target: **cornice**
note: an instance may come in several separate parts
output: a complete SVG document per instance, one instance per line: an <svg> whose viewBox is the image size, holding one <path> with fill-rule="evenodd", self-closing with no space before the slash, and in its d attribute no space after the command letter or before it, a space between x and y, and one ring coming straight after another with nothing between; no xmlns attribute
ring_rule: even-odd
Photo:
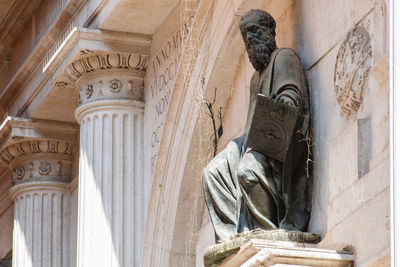
<svg viewBox="0 0 400 267"><path fill-rule="evenodd" d="M68 57L68 54L73 54L71 61L79 60L80 57L85 57L86 55L91 54L96 50L99 52L108 50L111 46L116 48L109 52L117 52L134 53L143 57L148 57L150 53L151 37L147 35L118 32L97 30L84 28L77 28L75 27L61 45L52 54L50 51L45 60L43 70L44 73L49 73L66 58Z"/></svg>
<svg viewBox="0 0 400 267"><path fill-rule="evenodd" d="M9 116L0 126L0 149L5 146L15 143L23 139L27 140L44 139L56 140L58 139L68 141L75 141L77 137L79 126L76 124L65 122L54 121L44 120L35 120L17 117L13 117Z"/></svg>
<svg viewBox="0 0 400 267"><path fill-rule="evenodd" d="M15 75L16 78L27 73L31 73L31 77L24 79L14 79L0 95L0 107L12 114L20 116L26 112L30 117L44 101L44 96L49 94L55 87L62 86L68 89L72 89L76 86L69 79L64 71L71 63L93 55L120 53L122 55L129 54L131 55L129 67L131 67L133 72L143 74L146 67L147 59L150 53L150 49L151 37L147 35L89 29L77 28L73 28L65 39L54 41L55 46L48 48L47 54L40 59L35 59L35 64L26 64ZM133 60L140 57L139 66L133 64ZM23 95L19 93L23 91Z"/></svg>

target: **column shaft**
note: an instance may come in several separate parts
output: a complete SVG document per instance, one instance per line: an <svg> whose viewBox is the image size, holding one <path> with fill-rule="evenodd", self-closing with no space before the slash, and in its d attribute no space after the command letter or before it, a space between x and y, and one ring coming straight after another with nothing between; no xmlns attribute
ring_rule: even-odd
<svg viewBox="0 0 400 267"><path fill-rule="evenodd" d="M138 266L140 262L141 245L144 225L143 173L143 109L135 107L131 100L120 100L111 105L102 105L87 109L80 117L80 140L79 185L78 254L78 266Z"/></svg>
<svg viewBox="0 0 400 267"><path fill-rule="evenodd" d="M11 190L15 201L14 206L13 255L12 263L14 267L63 266L70 266L69 252L70 248L69 217L69 194L66 183L42 183L34 186L30 185L20 185L16 186Z"/></svg>

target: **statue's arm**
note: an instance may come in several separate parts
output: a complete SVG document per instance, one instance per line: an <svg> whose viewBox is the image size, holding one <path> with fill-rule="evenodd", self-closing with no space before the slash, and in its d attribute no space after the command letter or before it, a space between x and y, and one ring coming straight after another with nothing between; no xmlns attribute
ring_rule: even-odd
<svg viewBox="0 0 400 267"><path fill-rule="evenodd" d="M300 59L297 55L293 49L285 48L280 50L277 56L275 66L275 72L279 72L279 75L275 76L275 82L274 80L276 86L273 92L272 98L274 98L276 102L282 102L301 109L303 96L304 85L303 87L305 76L304 78L304 74Z"/></svg>
<svg viewBox="0 0 400 267"><path fill-rule="evenodd" d="M299 91L296 86L292 85L289 85L285 87L283 91L282 89L280 93L275 96L274 97L275 102L280 102L285 103L289 105L294 107L299 108L301 104L301 96L299 93Z"/></svg>

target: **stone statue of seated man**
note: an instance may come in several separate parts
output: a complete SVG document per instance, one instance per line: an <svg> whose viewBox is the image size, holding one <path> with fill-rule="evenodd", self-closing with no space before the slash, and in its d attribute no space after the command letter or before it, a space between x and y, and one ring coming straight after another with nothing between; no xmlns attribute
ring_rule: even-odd
<svg viewBox="0 0 400 267"><path fill-rule="evenodd" d="M229 143L207 166L203 172L203 180L206 203L208 207L214 228L217 240L227 240L233 234L258 228L266 230L281 229L306 231L310 215L311 205L312 176L311 153L308 140L310 140L310 112L309 95L306 81L300 59L292 49L286 48L277 49L275 38L275 31L276 23L272 16L263 10L251 10L243 16L240 22L240 29L250 61L256 71L251 79L250 88L250 100L247 121L243 135ZM281 102L297 109L299 115L294 129L284 162L277 160L246 146L258 93L266 96L277 102Z"/></svg>

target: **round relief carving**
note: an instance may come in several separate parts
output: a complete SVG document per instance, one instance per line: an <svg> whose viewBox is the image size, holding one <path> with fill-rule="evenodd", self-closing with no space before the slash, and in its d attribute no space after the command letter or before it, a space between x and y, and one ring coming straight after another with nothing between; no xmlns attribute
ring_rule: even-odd
<svg viewBox="0 0 400 267"><path fill-rule="evenodd" d="M122 82L116 79L114 79L110 81L110 88L111 92L116 93L118 93L122 87Z"/></svg>
<svg viewBox="0 0 400 267"><path fill-rule="evenodd" d="M40 164L38 168L39 172L39 175L44 176L48 176L51 170L51 164L49 162L45 161L41 162L40 163Z"/></svg>
<svg viewBox="0 0 400 267"><path fill-rule="evenodd" d="M25 173L25 170L23 166L20 166L16 168L13 174L14 178L14 179L19 180L20 180L24 177Z"/></svg>
<svg viewBox="0 0 400 267"><path fill-rule="evenodd" d="M336 60L335 69L334 82L336 98L343 113L349 115L358 111L362 102L363 89L372 63L372 51L370 41L370 35L365 27L359 26L350 31L349 31L339 49Z"/></svg>

